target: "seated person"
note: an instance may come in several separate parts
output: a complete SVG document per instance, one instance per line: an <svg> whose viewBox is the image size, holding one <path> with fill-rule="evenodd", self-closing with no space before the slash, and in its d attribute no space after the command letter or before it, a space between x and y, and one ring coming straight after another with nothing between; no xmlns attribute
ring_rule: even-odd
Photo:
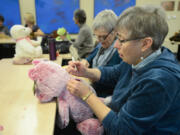
<svg viewBox="0 0 180 135"><path fill-rule="evenodd" d="M60 27L57 31L57 35L59 36L56 37L56 41L71 41L71 38L66 29L62 27L61 29Z"/></svg>
<svg viewBox="0 0 180 135"><path fill-rule="evenodd" d="M122 60L119 56L118 52L116 48L114 48L114 44L116 40L116 36L114 31L113 31L118 19L117 15L111 10L103 10L96 16L93 22L93 30L96 38L99 43L90 55L85 59L81 60L82 63L88 67L97 68L97 67L106 66L112 66L120 63ZM101 97L105 97L111 95L112 95L114 87L106 87L103 85L98 85L95 81L92 85L93 87L96 91L98 96Z"/></svg>
<svg viewBox="0 0 180 135"><path fill-rule="evenodd" d="M72 43L74 48L76 48L78 52L79 57L82 58L86 58L93 49L94 47L93 41L93 37L92 32L88 25L86 23L86 15L85 11L81 9L76 9L78 10L75 10L73 19L75 23L76 24L77 24L80 29L78 35L77 39Z"/></svg>
<svg viewBox="0 0 180 135"><path fill-rule="evenodd" d="M11 36L10 35L8 28L5 26L4 25L4 18L1 14L0 17L0 33L3 37L3 35ZM6 37L7 36L5 36L5 37Z"/></svg>
<svg viewBox="0 0 180 135"><path fill-rule="evenodd" d="M65 28L62 27L60 28L56 31L56 35L57 35L55 38L57 42L56 43L56 49L58 53L69 53L69 48L72 42L71 41L71 37L70 36Z"/></svg>
<svg viewBox="0 0 180 135"><path fill-rule="evenodd" d="M32 32L30 37L31 39L35 39L39 36L44 36L44 34L40 28L39 29L38 25L35 24L35 19L32 13L27 12L26 14L25 12L24 19L25 23L25 27L27 27L31 28Z"/></svg>
<svg viewBox="0 0 180 135"><path fill-rule="evenodd" d="M84 100L89 106L102 124L106 135L178 135L180 131L180 66L173 53L168 49L162 46L165 38L168 33L168 24L165 17L165 12L161 8L150 6L145 6L139 7L135 6L127 9L121 14L118 20L116 28L118 39L115 44L115 48L117 48L119 54L123 61L118 65L111 67L87 68L80 62L70 62L67 71L74 75L88 78L94 81L98 81L99 85L103 84L110 85L115 85L115 87L111 101L108 106L101 101L95 94L91 92L90 87L82 81L73 79L68 82L67 87L70 93Z"/></svg>
<svg viewBox="0 0 180 135"><path fill-rule="evenodd" d="M97 38L98 44L91 54L85 59L82 59L82 61L80 61L88 67L97 68L95 67L106 66L112 66L116 64L118 64L122 61L116 49L115 47L114 49L114 45L116 38L115 32L113 31L116 24L118 18L116 14L111 10L103 10L96 16L93 22L93 29L96 40Z"/></svg>

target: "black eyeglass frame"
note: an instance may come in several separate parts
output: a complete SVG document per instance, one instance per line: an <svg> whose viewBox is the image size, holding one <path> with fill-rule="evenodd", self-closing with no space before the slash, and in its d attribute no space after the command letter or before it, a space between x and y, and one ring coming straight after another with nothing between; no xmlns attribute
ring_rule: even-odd
<svg viewBox="0 0 180 135"><path fill-rule="evenodd" d="M129 41L138 40L145 38L147 37L145 37L133 38L132 39L130 38L131 39L120 40L117 35L116 38L121 44Z"/></svg>
<svg viewBox="0 0 180 135"><path fill-rule="evenodd" d="M105 41L110 34L115 30L113 28L108 34L103 37L102 35L101 39L102 39L104 39L100 41ZM96 38L99 39L100 39L99 37L95 35Z"/></svg>

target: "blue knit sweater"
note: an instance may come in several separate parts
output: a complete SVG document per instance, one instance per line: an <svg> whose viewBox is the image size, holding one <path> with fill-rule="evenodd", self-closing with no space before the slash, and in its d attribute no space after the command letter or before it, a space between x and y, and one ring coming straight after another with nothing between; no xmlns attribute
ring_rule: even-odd
<svg viewBox="0 0 180 135"><path fill-rule="evenodd" d="M105 130L106 134L111 135L180 135L180 66L176 60L173 54L166 48L161 48L162 53L156 59L145 66L137 70L132 69L129 65L123 62L117 66L111 67L103 67L99 68L102 74L99 82L97 83L103 84L101 83L112 85L116 85L113 95L112 100L110 107L112 109L102 122Z"/></svg>
<svg viewBox="0 0 180 135"><path fill-rule="evenodd" d="M94 89L95 89L98 96L101 97L108 97L106 96L112 95L114 87L116 86L114 85L109 86L111 87L107 86L105 85L107 84L96 84L96 83L95 81L92 85ZM113 66L118 64L122 62L122 59L120 58L118 53L117 50L116 50L113 55L111 59L109 59L109 60L105 66ZM90 66L91 68L92 66L92 62L94 58L97 54L97 53L101 46L101 44L98 44L91 54L85 59L89 62Z"/></svg>

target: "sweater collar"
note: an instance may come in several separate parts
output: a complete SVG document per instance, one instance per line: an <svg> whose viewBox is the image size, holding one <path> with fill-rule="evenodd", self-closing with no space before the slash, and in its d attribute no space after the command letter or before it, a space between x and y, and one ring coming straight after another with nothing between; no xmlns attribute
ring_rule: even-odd
<svg viewBox="0 0 180 135"><path fill-rule="evenodd" d="M132 65L132 69L137 70L138 70L144 67L148 64L156 59L161 53L161 48L156 51L152 53L152 54L147 57L142 61L138 64L134 66L135 65Z"/></svg>

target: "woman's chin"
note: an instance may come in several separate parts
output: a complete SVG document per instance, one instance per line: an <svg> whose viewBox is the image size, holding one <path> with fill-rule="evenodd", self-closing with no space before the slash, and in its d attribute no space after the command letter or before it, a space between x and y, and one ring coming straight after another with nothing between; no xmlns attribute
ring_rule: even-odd
<svg viewBox="0 0 180 135"><path fill-rule="evenodd" d="M124 62L129 64L125 58L122 54L119 54L120 57L123 61Z"/></svg>
<svg viewBox="0 0 180 135"><path fill-rule="evenodd" d="M124 59L123 58L123 55L121 54L119 54L120 58Z"/></svg>

